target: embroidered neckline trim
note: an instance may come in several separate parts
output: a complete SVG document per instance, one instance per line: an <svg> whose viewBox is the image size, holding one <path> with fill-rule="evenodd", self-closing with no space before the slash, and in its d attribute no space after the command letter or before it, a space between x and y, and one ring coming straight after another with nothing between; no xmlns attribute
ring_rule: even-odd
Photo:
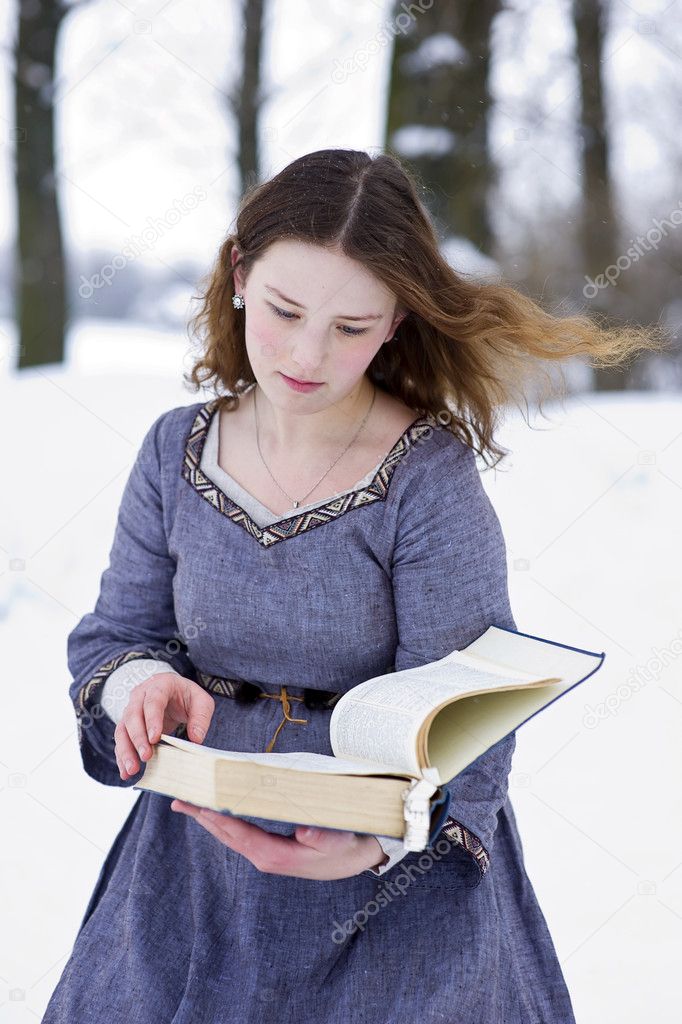
<svg viewBox="0 0 682 1024"><path fill-rule="evenodd" d="M181 476L218 511L242 527L263 547L268 547L277 542L291 538L339 517L352 510L386 498L390 480L397 465L417 440L429 435L440 424L430 412L416 418L402 433L385 457L371 481L365 487L347 492L329 501L322 501L319 505L300 513L288 514L275 522L263 527L258 526L244 509L203 473L200 467L202 453L211 419L216 409L219 398L208 400L197 412L186 440Z"/></svg>

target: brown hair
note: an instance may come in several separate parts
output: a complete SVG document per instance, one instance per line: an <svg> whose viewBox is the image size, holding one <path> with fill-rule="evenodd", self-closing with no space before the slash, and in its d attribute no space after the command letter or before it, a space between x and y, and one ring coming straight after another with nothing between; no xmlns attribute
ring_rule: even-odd
<svg viewBox="0 0 682 1024"><path fill-rule="evenodd" d="M398 310L407 311L389 345L382 345L365 372L371 381L422 415L429 412L486 460L491 455L495 466L508 452L493 441L499 411L506 403L523 401L527 408L526 385L543 360L558 362L572 356L590 357L594 366L615 366L644 349L659 349L664 342L657 327L610 326L584 314L556 318L509 284L479 280L454 270L441 253L434 226L418 195L419 185L395 156L384 153L373 157L362 150L329 149L312 152L293 161L271 179L246 189L238 211L235 230L221 243L217 261L205 280L199 311L189 320L192 335L203 336L203 351L186 380L198 390L206 380L229 391L218 401L231 409L255 379L245 345L243 311L233 309L232 247L237 244L245 280L254 262L279 238L332 247L362 264L396 296ZM557 379L545 369L547 389L538 402L557 393Z"/></svg>

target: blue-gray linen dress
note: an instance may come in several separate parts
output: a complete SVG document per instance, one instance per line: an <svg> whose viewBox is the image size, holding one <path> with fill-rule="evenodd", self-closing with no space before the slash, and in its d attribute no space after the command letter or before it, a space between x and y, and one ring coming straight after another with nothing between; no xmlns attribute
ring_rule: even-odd
<svg viewBox="0 0 682 1024"><path fill-rule="evenodd" d="M236 701L219 693L220 678L248 680L273 693L303 694L303 688L343 692L373 676L430 662L471 643L490 625L516 629L508 597L506 549L498 518L482 486L473 451L429 414L414 419L364 486L262 526L201 470L201 458L217 399L170 409L156 419L144 437L122 496L114 540L94 611L84 615L67 639L70 686L84 771L106 786L134 786L143 772L123 782L114 757L114 722L101 707L102 688L109 674L132 659L158 658L215 693L215 708L205 745L261 753L283 719L279 700ZM171 797L142 790L104 862L69 957L43 1017L44 1024L257 1024L268 1019L304 1024L575 1024L571 1001L545 919L524 866L523 851L507 789L516 736L512 733L446 785L451 801L440 835L423 853L409 852L380 877L370 870L344 879L321 881L262 872L188 816L170 811ZM330 754L329 709L292 703L292 715L306 723L285 722L273 749ZM291 836L295 825L248 817L269 832Z"/></svg>

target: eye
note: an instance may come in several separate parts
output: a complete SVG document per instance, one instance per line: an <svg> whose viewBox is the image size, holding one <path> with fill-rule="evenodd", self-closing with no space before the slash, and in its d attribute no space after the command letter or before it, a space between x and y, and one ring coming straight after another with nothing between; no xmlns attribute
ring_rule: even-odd
<svg viewBox="0 0 682 1024"><path fill-rule="evenodd" d="M352 328L345 325L342 325L341 329L342 333L346 333L348 337L349 336L356 336L361 335L367 332L368 328Z"/></svg>
<svg viewBox="0 0 682 1024"><path fill-rule="evenodd" d="M273 303L268 303L277 316L287 320L291 320L297 316L289 311L285 311L277 307Z"/></svg>
<svg viewBox="0 0 682 1024"><path fill-rule="evenodd" d="M283 310L270 302L267 303L276 315L281 318L290 321L293 319L297 318L297 315L288 311ZM346 325L341 325L340 331L347 336L352 337L361 335L367 332L368 328L352 328Z"/></svg>

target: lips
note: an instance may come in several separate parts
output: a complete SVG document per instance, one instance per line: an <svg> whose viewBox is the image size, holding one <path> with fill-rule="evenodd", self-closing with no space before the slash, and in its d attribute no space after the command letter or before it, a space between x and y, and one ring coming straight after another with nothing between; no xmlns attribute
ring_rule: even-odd
<svg viewBox="0 0 682 1024"><path fill-rule="evenodd" d="M293 377L289 375L284 374L282 375L293 381L300 384L319 384L323 382L310 381L298 379Z"/></svg>

